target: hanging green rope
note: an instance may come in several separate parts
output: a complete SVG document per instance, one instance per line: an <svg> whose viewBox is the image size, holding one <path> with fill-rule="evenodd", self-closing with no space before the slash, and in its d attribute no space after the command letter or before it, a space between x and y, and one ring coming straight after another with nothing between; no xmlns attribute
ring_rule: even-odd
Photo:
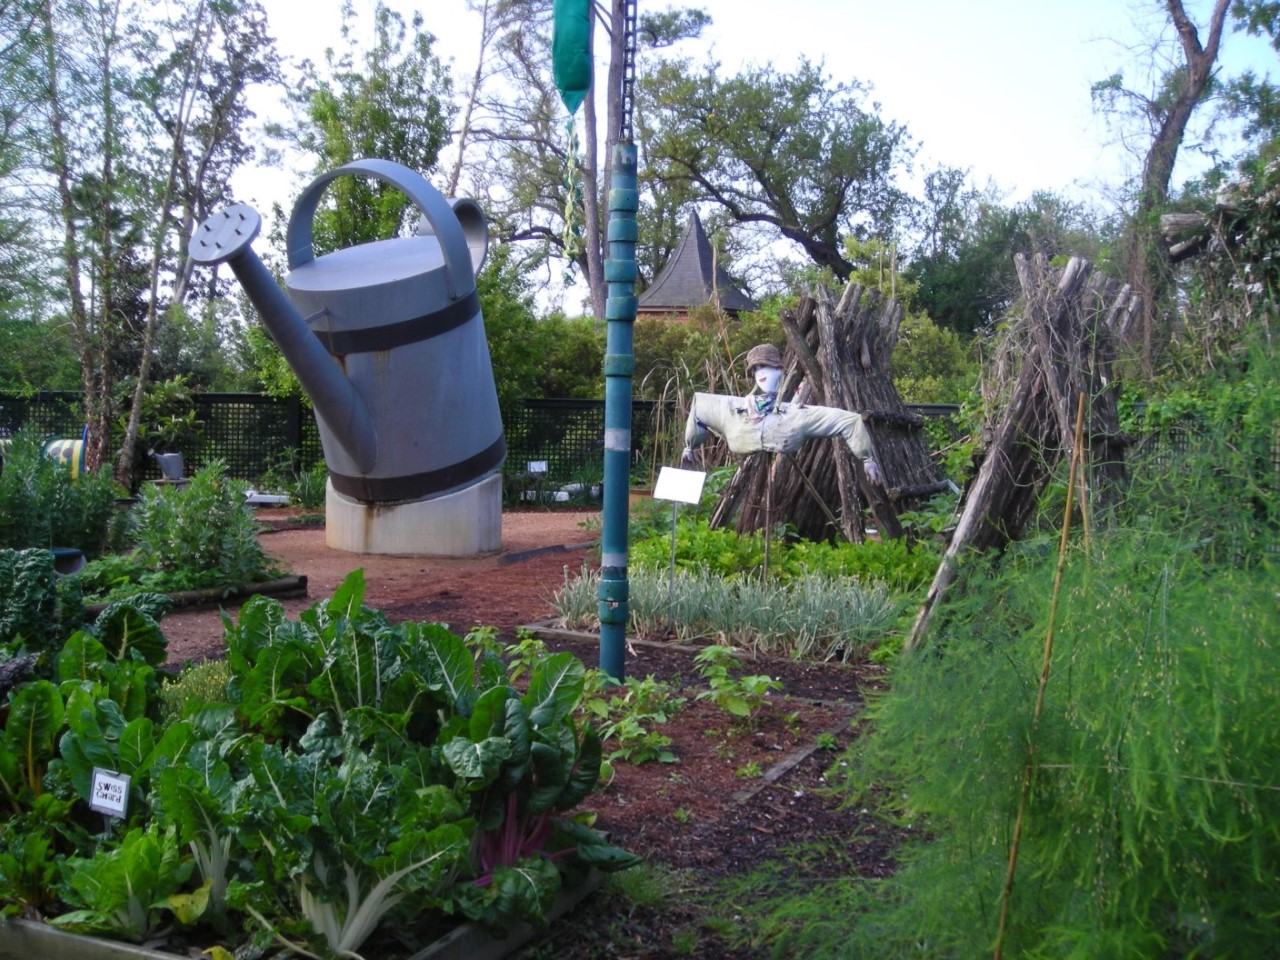
<svg viewBox="0 0 1280 960"><path fill-rule="evenodd" d="M553 78L570 115L567 124L567 156L564 183L566 196L564 214L563 248L567 264L564 276L566 283L572 283L572 265L582 253L585 221L581 164L579 158L579 140L575 119L576 112L588 94L592 81L591 19L590 0L555 0L553 12Z"/></svg>

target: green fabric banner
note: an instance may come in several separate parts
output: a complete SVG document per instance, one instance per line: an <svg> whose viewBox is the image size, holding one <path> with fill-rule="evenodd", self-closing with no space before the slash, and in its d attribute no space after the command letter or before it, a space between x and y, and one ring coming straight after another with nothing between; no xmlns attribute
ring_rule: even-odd
<svg viewBox="0 0 1280 960"><path fill-rule="evenodd" d="M592 79L591 22L590 0L555 0L553 14L553 76L563 102L571 114L575 113L587 95Z"/></svg>

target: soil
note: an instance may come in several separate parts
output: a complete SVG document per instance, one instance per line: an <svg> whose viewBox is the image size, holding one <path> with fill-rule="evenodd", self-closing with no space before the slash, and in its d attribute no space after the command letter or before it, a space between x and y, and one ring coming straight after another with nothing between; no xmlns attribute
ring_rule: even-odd
<svg viewBox="0 0 1280 960"><path fill-rule="evenodd" d="M571 917L556 924L554 940L528 948L523 956L585 960L589 957L659 958L678 955L672 941L677 932L697 929L697 957L746 958L756 954L698 923L715 886L774 860L784 860L793 876L820 880L835 873L882 877L892 870L894 835L884 824L841 806L826 777L853 736L864 694L882 684L878 670L872 666L745 658L740 674L766 674L782 684L750 722L740 721L699 695L707 690L692 659L698 650L654 637L628 639L626 675L675 683L685 701L658 730L670 739L676 763L614 763L612 779L585 803L611 841L680 876L680 889L658 903L614 909L605 897L590 898ZM497 627L502 639L514 639L518 628L533 626L551 649L573 651L590 667L598 663L598 639L554 628L552 595L565 578L594 562L599 512L557 510L505 512L501 551L491 556L460 559L349 554L325 546L323 524L301 518L294 510L260 510L263 548L307 581L308 596L281 600L291 616L331 594L351 570L362 567L367 586L366 603L383 611L392 621L440 621L459 633L478 625ZM220 658L224 653L219 609L178 609L162 622L174 665Z"/></svg>

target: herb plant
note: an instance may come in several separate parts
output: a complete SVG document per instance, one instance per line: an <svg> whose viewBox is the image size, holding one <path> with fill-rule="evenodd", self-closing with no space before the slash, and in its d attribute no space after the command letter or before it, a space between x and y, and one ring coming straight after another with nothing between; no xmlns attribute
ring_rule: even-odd
<svg viewBox="0 0 1280 960"><path fill-rule="evenodd" d="M734 649L720 645L711 645L699 652L694 659L700 675L707 683L709 688L697 694L699 699L711 699L718 707L734 716L751 722L767 702L769 695L782 689L781 683L765 675L735 676L733 671L739 666Z"/></svg>

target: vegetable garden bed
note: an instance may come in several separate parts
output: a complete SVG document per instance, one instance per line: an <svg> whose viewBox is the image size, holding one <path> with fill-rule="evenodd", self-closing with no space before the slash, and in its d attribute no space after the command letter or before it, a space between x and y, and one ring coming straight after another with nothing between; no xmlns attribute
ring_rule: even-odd
<svg viewBox="0 0 1280 960"><path fill-rule="evenodd" d="M0 924L0 960L144 960L172 960L177 955L127 943L62 931L41 922L17 919ZM496 936L474 923L461 923L446 935L414 952L407 960L501 960L523 947L537 934L537 930L527 923L519 925L505 936ZM593 871L581 885L561 892L546 919L553 923L598 889L601 876Z"/></svg>

